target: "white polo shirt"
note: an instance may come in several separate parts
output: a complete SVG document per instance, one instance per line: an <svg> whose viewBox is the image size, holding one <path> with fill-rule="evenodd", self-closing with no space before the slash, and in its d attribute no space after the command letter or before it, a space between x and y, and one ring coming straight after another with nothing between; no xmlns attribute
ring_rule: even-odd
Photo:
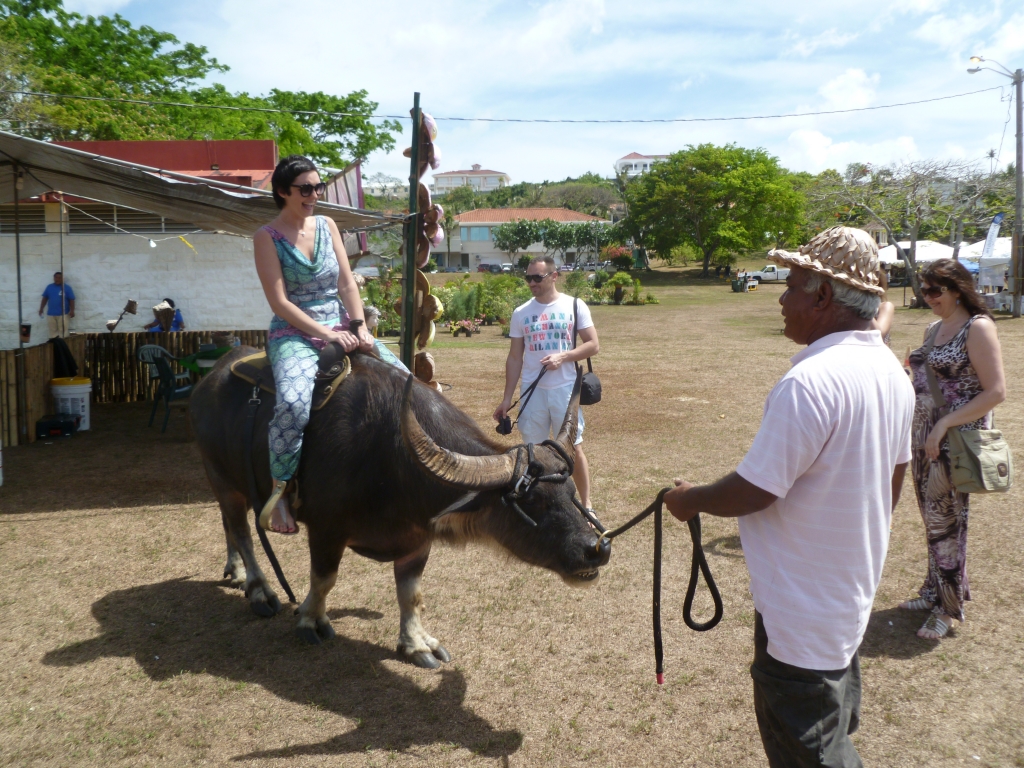
<svg viewBox="0 0 1024 768"><path fill-rule="evenodd" d="M762 614L768 638L768 653L777 660L805 669L836 670L848 666L864 635L887 550L892 507L891 478L896 465L909 462L915 394L907 376L876 330L834 333L816 341L791 359L793 367L772 390L766 401L762 423L751 448L737 469L741 478L779 497L768 509L739 518L739 528L756 609Z"/></svg>

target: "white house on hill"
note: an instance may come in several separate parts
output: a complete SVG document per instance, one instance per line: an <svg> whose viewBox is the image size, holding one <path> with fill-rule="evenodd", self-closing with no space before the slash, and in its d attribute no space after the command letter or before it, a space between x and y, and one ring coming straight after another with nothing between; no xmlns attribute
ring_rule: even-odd
<svg viewBox="0 0 1024 768"><path fill-rule="evenodd" d="M598 217L561 208L502 208L498 209L475 209L456 216L459 226L453 234L451 246L451 264L447 260L447 245L444 241L431 252L441 269L453 270L474 271L481 265L498 265L509 262L509 255L495 247L493 229L501 224L519 220L541 221L547 219L562 223L591 222L605 224L611 223ZM534 256L546 253L542 243L534 243L521 254ZM567 251L565 263L574 263L576 251Z"/></svg>
<svg viewBox="0 0 1024 768"><path fill-rule="evenodd" d="M636 176L650 170L652 164L656 161L666 159L669 155L644 155L633 152L615 161L614 166L617 177L623 173L630 177Z"/></svg>
<svg viewBox="0 0 1024 768"><path fill-rule="evenodd" d="M473 164L470 170L462 170L439 173L433 175L434 183L432 193L442 195L454 188L466 186L470 187L476 192L488 192L512 183L509 175L503 172L484 169L478 164Z"/></svg>

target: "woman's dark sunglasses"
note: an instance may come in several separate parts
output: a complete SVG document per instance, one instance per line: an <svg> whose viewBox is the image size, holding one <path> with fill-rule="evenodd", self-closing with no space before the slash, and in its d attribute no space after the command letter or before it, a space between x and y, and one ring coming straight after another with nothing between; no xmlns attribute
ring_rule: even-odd
<svg viewBox="0 0 1024 768"><path fill-rule="evenodd" d="M533 282L540 283L547 277L548 277L555 272L551 272L540 275L532 274L525 275L525 279L528 283Z"/></svg>
<svg viewBox="0 0 1024 768"><path fill-rule="evenodd" d="M949 289L945 286L930 286L926 287L922 286L921 290L923 295L932 298L938 298Z"/></svg>
<svg viewBox="0 0 1024 768"><path fill-rule="evenodd" d="M310 197L315 192L318 196L322 196L325 192L327 187L325 183L322 182L315 185L309 183L298 185L292 184L291 187L298 189L302 197Z"/></svg>

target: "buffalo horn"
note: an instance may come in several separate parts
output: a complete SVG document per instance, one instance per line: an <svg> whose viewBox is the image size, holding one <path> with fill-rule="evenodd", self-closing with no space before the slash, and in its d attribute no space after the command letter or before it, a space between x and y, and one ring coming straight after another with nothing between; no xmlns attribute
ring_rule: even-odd
<svg viewBox="0 0 1024 768"><path fill-rule="evenodd" d="M582 369L577 366L577 374L571 398L560 429L555 439L560 446L571 458L575 457L575 445L578 429L578 412L582 381Z"/></svg>
<svg viewBox="0 0 1024 768"><path fill-rule="evenodd" d="M515 467L515 458L508 454L477 456L463 455L438 446L420 425L412 408L412 389L414 377L410 375L405 385L401 414L401 428L403 439L418 463L430 474L444 481L468 490L483 490L503 487L512 481Z"/></svg>

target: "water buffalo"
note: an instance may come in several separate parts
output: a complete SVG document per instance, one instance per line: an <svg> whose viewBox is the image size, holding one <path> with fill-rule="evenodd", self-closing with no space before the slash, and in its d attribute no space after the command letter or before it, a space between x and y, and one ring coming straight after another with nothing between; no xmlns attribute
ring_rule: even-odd
<svg viewBox="0 0 1024 768"><path fill-rule="evenodd" d="M297 477L300 500L294 517L307 528L311 562L310 591L298 610L298 635L312 644L335 636L326 614L326 598L335 582L344 548L380 562L393 562L400 613L399 652L417 665L434 669L451 656L420 624L421 578L434 539L457 544L473 541L492 541L522 561L557 572L569 585L594 581L609 557L610 543L599 544L595 532L573 502L575 486L565 475L574 453L579 382L554 445L535 445L528 477L560 475L563 482L539 481L528 487L521 481L529 466L526 448L507 449L487 437L471 419L439 393L371 355L354 354L351 373L324 408L314 414L305 432L302 460ZM272 617L281 605L256 562L247 511L252 507L245 468L244 427L252 387L229 373L230 363L253 349L242 349L225 356L194 390L189 413L209 479L220 506L227 542L225 577L244 589L255 613ZM261 392L252 449L257 490L265 499L270 489L267 429L274 397Z"/></svg>

